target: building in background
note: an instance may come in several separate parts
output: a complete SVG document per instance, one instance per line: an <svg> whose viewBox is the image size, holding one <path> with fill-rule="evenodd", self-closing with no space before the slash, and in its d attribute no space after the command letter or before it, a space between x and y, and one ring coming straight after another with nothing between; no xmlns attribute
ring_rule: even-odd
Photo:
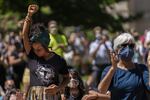
<svg viewBox="0 0 150 100"><path fill-rule="evenodd" d="M128 3L129 9L129 13L134 15L134 14L138 13L142 13L142 17L137 20L133 21L135 22L130 23L130 27L135 28L137 31L142 32L146 29L150 27L150 8L149 3L150 5L150 0L129 0Z"/></svg>
<svg viewBox="0 0 150 100"><path fill-rule="evenodd" d="M150 26L150 8L149 3L150 5L150 0L125 0L121 1L117 3L113 4L110 6L106 7L107 14L108 13L112 15L116 18L117 18L117 15L121 15L123 18L127 18L131 15L132 16L134 16L138 14L140 14L143 15L138 18L130 22L127 22L123 23L123 26L124 30L130 30L131 28L134 29L139 32L143 33L145 29L149 28Z"/></svg>

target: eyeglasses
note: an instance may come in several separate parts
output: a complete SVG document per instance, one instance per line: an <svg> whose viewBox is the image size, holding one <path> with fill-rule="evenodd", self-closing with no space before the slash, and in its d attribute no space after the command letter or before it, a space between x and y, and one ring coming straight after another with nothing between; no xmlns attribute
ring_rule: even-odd
<svg viewBox="0 0 150 100"><path fill-rule="evenodd" d="M122 44L121 47L125 47L129 46L130 48L134 48L135 46L135 44L131 43L133 44L127 44L129 43L125 44Z"/></svg>

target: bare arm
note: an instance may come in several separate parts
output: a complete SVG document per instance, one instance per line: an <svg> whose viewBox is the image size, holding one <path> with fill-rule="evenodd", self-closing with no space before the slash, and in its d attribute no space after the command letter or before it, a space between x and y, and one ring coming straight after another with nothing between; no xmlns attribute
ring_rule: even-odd
<svg viewBox="0 0 150 100"><path fill-rule="evenodd" d="M98 87L99 92L103 94L107 94L105 93L107 92L112 80L114 74L117 67L117 59L114 53L111 53L111 58L112 66L109 70L106 75L99 84Z"/></svg>
<svg viewBox="0 0 150 100"><path fill-rule="evenodd" d="M98 97L98 99L96 100L110 100L111 97L110 96L105 94L100 94L99 92Z"/></svg>
<svg viewBox="0 0 150 100"><path fill-rule="evenodd" d="M23 34L23 42L26 53L29 54L29 53L31 49L31 47L29 41L28 34L30 25L30 21L29 20L25 20L24 22L22 34ZM27 15L30 19L31 21L31 19L32 18Z"/></svg>
<svg viewBox="0 0 150 100"><path fill-rule="evenodd" d="M98 88L99 92L105 94L108 90L109 87L111 83L112 78L115 72L115 69L111 67L106 75L100 83L99 82Z"/></svg>
<svg viewBox="0 0 150 100"><path fill-rule="evenodd" d="M60 85L58 86L54 84L53 84L49 86L45 89L45 92L51 94L51 95L55 95L57 93L62 91L67 85L69 81L69 75L67 74L65 75L63 75L63 79Z"/></svg>
<svg viewBox="0 0 150 100"><path fill-rule="evenodd" d="M22 32L23 36L23 42L26 53L29 54L29 53L31 49L30 42L29 44L29 39L28 35L31 22L31 18L34 13L37 12L38 8L38 6L36 5L29 5L28 9L28 13L25 19Z"/></svg>
<svg viewBox="0 0 150 100"><path fill-rule="evenodd" d="M98 92L92 90L88 92L90 93L88 94L84 96L83 96L82 100L110 100L110 95L108 94L102 94Z"/></svg>

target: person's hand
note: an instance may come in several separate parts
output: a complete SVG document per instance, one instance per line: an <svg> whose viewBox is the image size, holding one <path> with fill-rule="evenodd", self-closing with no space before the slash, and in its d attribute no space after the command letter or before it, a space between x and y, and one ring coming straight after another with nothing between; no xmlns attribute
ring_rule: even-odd
<svg viewBox="0 0 150 100"><path fill-rule="evenodd" d="M30 5L29 4L28 11L28 15L31 16L38 11L38 7L39 9L38 5L34 4Z"/></svg>
<svg viewBox="0 0 150 100"><path fill-rule="evenodd" d="M63 95L65 94L61 94L61 100L67 100L65 96Z"/></svg>
<svg viewBox="0 0 150 100"><path fill-rule="evenodd" d="M82 100L96 100L98 97L98 92L94 91L95 90L90 90L87 95L83 96Z"/></svg>
<svg viewBox="0 0 150 100"><path fill-rule="evenodd" d="M98 96L97 94L89 94L84 96L83 95L82 100L95 100L99 97Z"/></svg>
<svg viewBox="0 0 150 100"><path fill-rule="evenodd" d="M101 44L105 44L106 40L102 38L100 41Z"/></svg>
<svg viewBox="0 0 150 100"><path fill-rule="evenodd" d="M57 85L53 84L51 85L45 89L45 92L48 94L53 95L57 95L55 94L59 91L59 87Z"/></svg>
<svg viewBox="0 0 150 100"><path fill-rule="evenodd" d="M116 54L114 53L116 52L110 51L111 62L112 64L112 68L116 69L117 68L118 58Z"/></svg>
<svg viewBox="0 0 150 100"><path fill-rule="evenodd" d="M16 92L16 100L25 100L24 96L23 98L23 93L21 92Z"/></svg>
<svg viewBox="0 0 150 100"><path fill-rule="evenodd" d="M99 93L97 91L91 90L87 93L92 94L97 94L98 96Z"/></svg>
<svg viewBox="0 0 150 100"><path fill-rule="evenodd" d="M111 96L111 92L109 91L107 91L106 95Z"/></svg>

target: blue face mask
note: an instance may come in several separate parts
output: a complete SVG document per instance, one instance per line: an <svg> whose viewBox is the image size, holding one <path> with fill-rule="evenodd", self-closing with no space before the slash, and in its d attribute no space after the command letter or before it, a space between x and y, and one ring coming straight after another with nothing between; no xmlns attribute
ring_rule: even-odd
<svg viewBox="0 0 150 100"><path fill-rule="evenodd" d="M120 50L118 57L119 55L119 59L129 61L127 60L132 60L132 58L134 55L134 49L128 46L124 47Z"/></svg>

